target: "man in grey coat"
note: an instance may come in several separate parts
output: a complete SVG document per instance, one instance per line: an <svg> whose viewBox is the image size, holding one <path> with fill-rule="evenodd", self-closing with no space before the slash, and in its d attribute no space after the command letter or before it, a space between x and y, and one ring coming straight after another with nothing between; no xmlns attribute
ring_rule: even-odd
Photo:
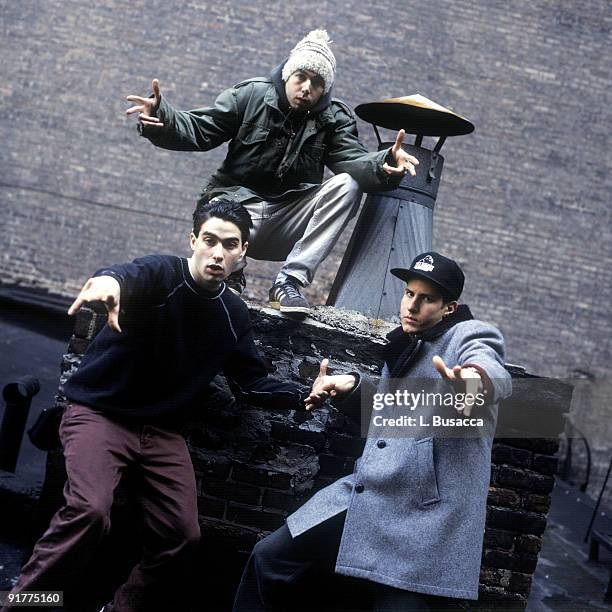
<svg viewBox="0 0 612 612"><path fill-rule="evenodd" d="M286 524L256 545L245 568L233 612L299 609L297 596L301 578L313 569L364 579L371 587L373 611L435 610L448 609L449 599L477 599L490 467L490 455L497 414L497 403L511 393L511 380L504 367L504 339L496 328L473 318L467 306L458 304L465 277L457 263L433 251L417 256L408 269L392 269L392 273L406 283L400 307L401 326L389 334L381 382L375 394L368 390L367 378L354 374L328 376L325 359L309 401L331 396L340 410L355 413L355 403L371 408L365 414L370 424L364 450L352 473L320 491L288 518ZM434 386L437 393L427 394Z"/></svg>
<svg viewBox="0 0 612 612"><path fill-rule="evenodd" d="M153 97L127 96L134 105L125 112L138 115L140 132L156 146L172 150L207 151L229 141L226 159L203 187L202 199L223 195L239 202L248 210L253 222L248 255L256 259L284 262L269 293L270 305L286 313L307 314L310 306L299 290L312 282L317 268L329 253L358 207L363 193L394 188L408 172L414 176L418 160L401 149L404 131L399 132L394 146L382 151L369 153L358 137L355 117L349 107L332 96L337 64L325 30L314 30L297 43L287 59L267 77L248 79L222 92L212 106L186 111L175 109L161 93L158 79L153 79ZM247 262L243 259L226 283L241 294L245 282L242 270ZM328 168L336 175L323 182L324 167Z"/></svg>

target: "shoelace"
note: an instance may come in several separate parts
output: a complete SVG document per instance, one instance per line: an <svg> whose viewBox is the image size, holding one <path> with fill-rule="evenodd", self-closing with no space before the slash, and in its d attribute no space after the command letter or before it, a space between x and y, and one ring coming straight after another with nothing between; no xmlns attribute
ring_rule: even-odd
<svg viewBox="0 0 612 612"><path fill-rule="evenodd" d="M300 298L302 297L299 291L295 285L289 282L286 282L278 287L277 289L280 293L284 293L287 297L292 298Z"/></svg>

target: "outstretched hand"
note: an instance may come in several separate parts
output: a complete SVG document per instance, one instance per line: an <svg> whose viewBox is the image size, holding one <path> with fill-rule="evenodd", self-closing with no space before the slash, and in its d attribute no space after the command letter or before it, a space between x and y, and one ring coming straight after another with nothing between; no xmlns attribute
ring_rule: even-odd
<svg viewBox="0 0 612 612"><path fill-rule="evenodd" d="M328 375L327 370L329 363L329 359L323 359L320 365L319 373L313 384L310 394L305 400L306 411L322 404L327 398L336 396L339 393L345 393L351 391L354 387L356 383L355 377L351 374L343 375Z"/></svg>
<svg viewBox="0 0 612 612"><path fill-rule="evenodd" d="M475 396L483 391L483 386L482 380L478 371L470 367L463 367L459 365L455 365L452 369L447 367L443 359L437 355L432 358L433 365L443 378L449 382L460 392L465 392L466 396L465 407L462 409L457 408L458 412L462 412L469 417L475 402Z"/></svg>
<svg viewBox="0 0 612 612"><path fill-rule="evenodd" d="M146 98L134 95L128 95L126 99L136 104L125 111L127 115L138 113L138 118L141 124L152 127L161 128L164 124L155 116L155 112L159 104L161 98L161 94L158 79L153 79L152 84L153 96Z"/></svg>
<svg viewBox="0 0 612 612"><path fill-rule="evenodd" d="M416 171L415 166L419 165L419 160L405 151L400 147L405 137L406 132L402 129L398 132L394 146L390 149L395 162L395 167L385 163L383 165L383 170L391 175L398 175L403 176L407 173L411 173L411 176L416 176Z"/></svg>
<svg viewBox="0 0 612 612"><path fill-rule="evenodd" d="M74 315L84 303L99 301L103 302L108 313L108 325L114 330L120 333L122 331L119 324L120 296L120 286L117 280L111 276L100 276L91 278L85 283L79 294L68 310L68 315Z"/></svg>

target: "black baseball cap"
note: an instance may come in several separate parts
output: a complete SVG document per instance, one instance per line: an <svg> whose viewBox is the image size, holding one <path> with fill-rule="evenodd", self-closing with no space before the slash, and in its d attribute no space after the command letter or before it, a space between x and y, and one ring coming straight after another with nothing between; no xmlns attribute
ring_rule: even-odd
<svg viewBox="0 0 612 612"><path fill-rule="evenodd" d="M398 278L406 282L415 277L425 279L432 282L442 290L443 294L451 300L457 300L461 294L463 289L465 277L463 272L458 264L454 261L434 251L429 251L416 256L409 268L393 268L390 272Z"/></svg>

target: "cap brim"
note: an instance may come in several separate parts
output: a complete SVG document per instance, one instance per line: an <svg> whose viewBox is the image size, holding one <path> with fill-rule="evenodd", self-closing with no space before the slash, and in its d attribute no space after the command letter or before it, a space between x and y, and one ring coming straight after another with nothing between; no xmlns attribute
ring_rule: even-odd
<svg viewBox="0 0 612 612"><path fill-rule="evenodd" d="M406 283L411 279L416 277L421 278L431 283L440 289L443 293L447 295L449 294L449 290L445 287L425 274L413 270L400 268L394 268L390 270L390 273Z"/></svg>

